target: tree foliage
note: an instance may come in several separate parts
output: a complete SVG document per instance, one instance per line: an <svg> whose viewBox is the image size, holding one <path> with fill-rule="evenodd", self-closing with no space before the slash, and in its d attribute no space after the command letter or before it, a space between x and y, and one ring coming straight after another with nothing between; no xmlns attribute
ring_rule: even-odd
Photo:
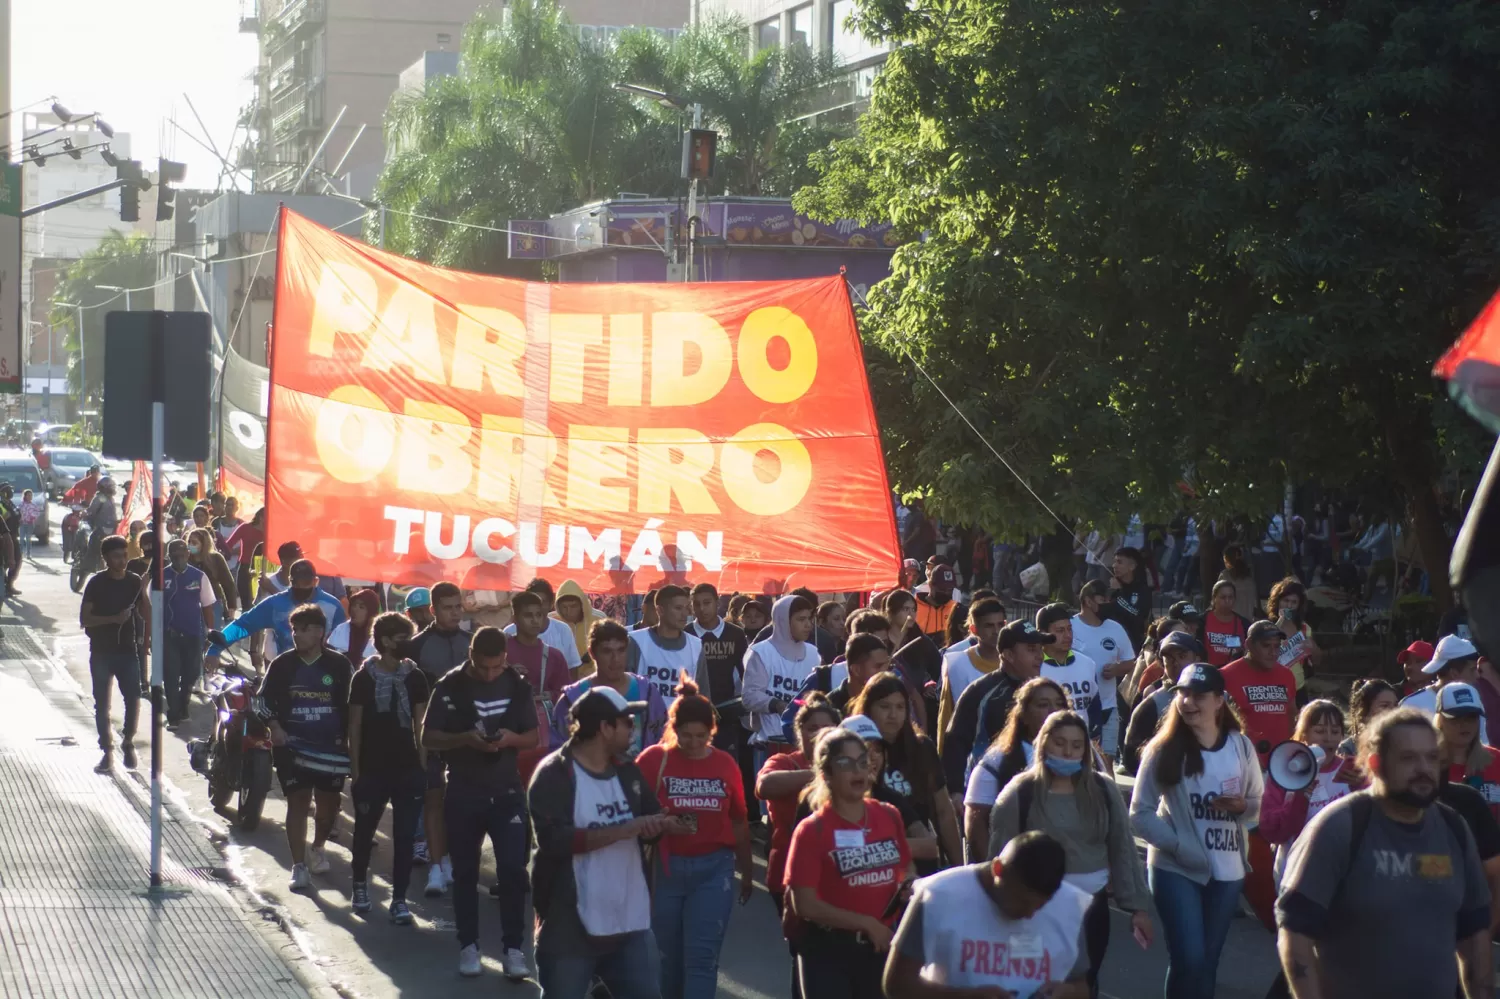
<svg viewBox="0 0 1500 999"><path fill-rule="evenodd" d="M734 21L711 22L671 38L650 29L629 29L608 40L583 38L552 0L516 0L502 16L481 15L465 31L458 75L431 81L423 92L394 100L385 125L392 154L378 184L377 199L395 210L386 217L387 247L440 265L492 272L524 273L536 264L510 264L504 234L410 217L400 211L500 228L511 218L539 218L626 191L658 196L680 195L681 131L690 122L685 114L613 89L617 82L635 83L679 95L704 105L704 125L722 132L713 191L786 195L809 177L808 152L837 135L830 127L798 122L809 101L833 76L832 64L799 47L766 50L750 57L744 25Z"/></svg>
<svg viewBox="0 0 1500 999"><path fill-rule="evenodd" d="M862 0L860 27L896 43L857 135L819 159L822 181L802 193L798 206L820 217L884 218L923 238L898 252L892 277L872 294L868 333L894 373L877 379L891 465L903 488L931 490L931 509L1009 535L1051 527L1050 519L907 364L908 350L1063 517L1117 524L1133 510L1162 517L1180 501L1179 481L1191 482L1200 513L1264 515L1279 505L1283 483L1363 488L1411 510L1429 567L1447 563L1432 486L1442 470L1477 459L1474 433L1433 390L1430 365L1494 290L1500 266L1500 8L1467 0L1223 3L1177 0L1098 6L1002 0Z"/></svg>
<svg viewBox="0 0 1500 999"><path fill-rule="evenodd" d="M67 377L70 389L79 396L81 408L88 408L88 400L101 398L104 373L105 318L108 312L125 309L124 293L101 289L99 285L148 289L131 293L130 304L135 312L154 308L154 291L148 287L156 280L157 255L146 233L125 234L113 229L98 245L67 267L54 291L50 307L50 321L54 327L66 327L64 344L69 353ZM83 306L82 353L80 349L79 311L77 305ZM81 383L86 374L87 386Z"/></svg>

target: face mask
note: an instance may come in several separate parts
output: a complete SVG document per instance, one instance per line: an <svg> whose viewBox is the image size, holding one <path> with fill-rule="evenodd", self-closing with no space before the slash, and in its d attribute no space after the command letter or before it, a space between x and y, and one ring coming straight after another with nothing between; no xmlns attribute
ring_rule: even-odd
<svg viewBox="0 0 1500 999"><path fill-rule="evenodd" d="M1062 776L1073 776L1082 771L1082 759L1076 760L1063 759L1049 756L1045 758L1045 766L1055 774Z"/></svg>
<svg viewBox="0 0 1500 999"><path fill-rule="evenodd" d="M194 544L189 546L189 551L191 555L197 555L201 554L202 549L200 545Z"/></svg>

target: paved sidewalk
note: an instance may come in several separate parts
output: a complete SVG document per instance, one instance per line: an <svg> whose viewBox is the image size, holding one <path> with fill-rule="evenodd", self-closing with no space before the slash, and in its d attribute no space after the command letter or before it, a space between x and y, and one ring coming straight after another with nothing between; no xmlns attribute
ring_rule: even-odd
<svg viewBox="0 0 1500 999"><path fill-rule="evenodd" d="M277 950L283 947L294 961L294 945L260 923L220 881L223 861L199 825L181 811L169 807L164 817L164 890L149 895L149 747L139 736L142 770L139 775L120 770L113 778L92 773L98 757L90 707L65 675L50 663L30 628L0 623L0 997L8 999L92 999L96 997L244 997L248 999L307 999L309 994Z"/></svg>

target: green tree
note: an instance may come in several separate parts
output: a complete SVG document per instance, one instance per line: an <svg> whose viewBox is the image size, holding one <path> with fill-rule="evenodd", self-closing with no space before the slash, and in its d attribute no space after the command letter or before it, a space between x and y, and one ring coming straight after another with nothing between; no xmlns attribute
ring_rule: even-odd
<svg viewBox="0 0 1500 999"><path fill-rule="evenodd" d="M745 194L789 193L806 178L809 149L832 138L832 128L799 121L832 74L832 65L799 48L747 54L747 34L742 23L727 21L700 26L672 38L648 29L627 29L612 39L583 39L553 0L516 0L503 18L483 14L465 29L458 75L433 81L422 93L394 99L385 126L392 154L377 186L377 199L391 208L384 227L387 248L444 266L534 276L537 264L508 261L504 234L431 221L435 217L500 228L511 218L540 218L624 191L660 196L682 194L680 138L687 115L614 90L614 83L629 82L662 89L703 103L706 126L721 130L720 168L711 188Z"/></svg>
<svg viewBox="0 0 1500 999"><path fill-rule="evenodd" d="M823 217L885 218L924 239L907 244L872 299L866 329L893 375L877 380L891 464L903 488L931 491L931 509L1009 535L1050 528L1051 520L919 378L901 371L909 351L1064 518L1116 525L1131 511L1162 517L1179 503L1178 482L1190 482L1199 514L1263 516L1278 507L1284 482L1354 489L1410 516L1435 588L1445 600L1447 551L1434 484L1445 467L1473 471L1475 435L1433 391L1431 363L1490 295L1500 274L1500 172L1492 167L1500 140L1500 8L1460 1L1347 0L1334 6L1289 2L1237 6L1188 0L1122 7L1072 7L1013 0L863 0L859 26L896 43L859 133L819 160L823 180L800 195L800 208Z"/></svg>
<svg viewBox="0 0 1500 999"><path fill-rule="evenodd" d="M80 398L80 408L89 408L89 400L98 400L103 393L105 317L109 311L125 310L124 294L102 289L100 285L128 288L147 288L156 278L157 256L148 237L143 233L124 234L114 229L95 248L70 265L61 277L51 300L50 320L54 327L66 326L64 345L69 352L68 377L70 388ZM130 306L136 311L154 309L154 291L149 289L131 293ZM81 348L77 305L81 305L83 321ZM81 382L86 374L87 384Z"/></svg>

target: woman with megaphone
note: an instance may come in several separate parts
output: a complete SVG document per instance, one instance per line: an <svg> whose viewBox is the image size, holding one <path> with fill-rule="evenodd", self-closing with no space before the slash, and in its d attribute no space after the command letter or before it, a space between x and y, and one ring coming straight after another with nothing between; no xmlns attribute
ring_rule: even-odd
<svg viewBox="0 0 1500 999"><path fill-rule="evenodd" d="M1278 888L1291 846L1311 819L1330 803L1364 786L1366 782L1353 760L1338 755L1338 748L1345 735L1346 724L1342 709L1333 701L1321 699L1309 702L1299 713L1292 740L1275 748L1271 755L1260 820L1260 832L1275 849L1274 878Z"/></svg>

